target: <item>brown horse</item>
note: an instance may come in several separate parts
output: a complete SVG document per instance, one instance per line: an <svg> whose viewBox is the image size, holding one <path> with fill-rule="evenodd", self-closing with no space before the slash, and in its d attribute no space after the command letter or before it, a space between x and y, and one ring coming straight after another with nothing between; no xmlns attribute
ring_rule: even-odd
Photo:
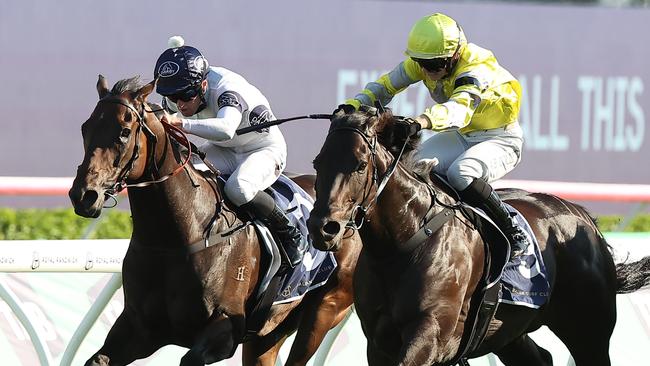
<svg viewBox="0 0 650 366"><path fill-rule="evenodd" d="M317 199L310 218L309 227L314 245L321 249L344 249L346 244L340 240L349 227L358 228L364 245L355 272L355 306L368 341L367 356L370 365L415 365L448 364L457 354L468 313L471 298L483 271L485 251L480 237L467 219L456 210L454 217L426 239L408 247L406 241L421 228L426 212L430 216L454 206L455 200L432 182L417 178L410 169L399 161L391 177L389 172L402 146L408 151L416 147L394 136L394 119L389 111L378 116L365 110L351 114L337 113L319 155L315 159ZM552 365L551 354L537 345L527 334L546 324L567 347L578 366L610 365L608 351L610 338L616 321L616 293L632 291L649 282L648 257L634 264L615 266L608 246L588 213L581 207L551 195L510 190L503 197L526 217L539 241L551 282L551 291L548 302L538 309L500 303L481 346L467 358L477 357L493 351L505 365Z"/></svg>
<svg viewBox="0 0 650 366"><path fill-rule="evenodd" d="M98 217L105 202L105 195L111 195L127 184L133 223L133 234L123 264L123 281L125 308L110 330L102 348L87 361L86 365L124 365L148 356L168 343L190 348L181 361L181 365L203 365L231 357L239 344L246 340L243 349L244 365L274 365L282 342L297 328L297 334L286 365L305 365L317 349L327 331L342 320L352 304L352 275L361 246L359 237L346 238L346 249L336 256L339 266L325 285L309 292L301 300L272 306L261 328L254 334L247 334L248 310L254 303L265 259L261 254L260 243L254 229L242 221L224 198L222 188L213 175L201 173L187 164L187 158L145 101L154 88L154 82L141 86L136 78L121 80L109 91L106 81L101 75L97 87L100 99L91 116L82 126L85 154L69 194L76 213L85 217ZM227 233L227 240L193 254L188 247L193 243L202 243L210 226L213 233ZM295 180L313 196L314 176L299 176Z"/></svg>

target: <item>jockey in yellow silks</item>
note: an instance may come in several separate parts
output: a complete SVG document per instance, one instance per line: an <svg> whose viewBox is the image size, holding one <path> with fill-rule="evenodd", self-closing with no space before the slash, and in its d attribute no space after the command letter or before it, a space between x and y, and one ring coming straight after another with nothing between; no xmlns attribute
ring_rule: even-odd
<svg viewBox="0 0 650 366"><path fill-rule="evenodd" d="M516 257L525 252L530 242L528 235L514 222L505 206L489 184L507 174L520 162L523 142L523 134L518 122L521 96L520 83L498 63L492 52L468 42L461 27L451 18L443 14L437 13L420 19L411 29L405 53L406 59L389 72L373 82L368 83L363 91L339 107L347 110L358 109L361 105L388 104L394 96L412 84L422 81L436 103L417 117L407 119L397 125L402 134L414 135L421 129L430 129L438 133L422 143L417 153L417 159L437 159L438 163L433 170L446 176L449 182L459 193L463 200L484 210L508 237L512 256Z"/></svg>

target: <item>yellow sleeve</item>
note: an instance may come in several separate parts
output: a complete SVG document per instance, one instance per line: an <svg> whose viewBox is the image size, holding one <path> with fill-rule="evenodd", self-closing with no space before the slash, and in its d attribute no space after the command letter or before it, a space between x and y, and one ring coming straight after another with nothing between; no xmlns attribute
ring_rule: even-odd
<svg viewBox="0 0 650 366"><path fill-rule="evenodd" d="M420 81L424 79L424 73L420 65L409 57L407 57L403 63L406 74L409 78L413 80Z"/></svg>
<svg viewBox="0 0 650 366"><path fill-rule="evenodd" d="M388 104L394 96L405 89L410 85L421 80L421 76L422 72L417 64L408 57L404 62L402 62L389 72L383 75L375 81L368 83L364 89L352 99L347 100L346 104L354 105L357 109L361 104L372 105L378 100L384 106Z"/></svg>
<svg viewBox="0 0 650 366"><path fill-rule="evenodd" d="M444 103L438 104L426 109L423 115L430 120L432 130L440 130L453 127L461 128L465 127L469 124L474 113L480 102L480 92L474 85L464 85L456 88L448 101Z"/></svg>

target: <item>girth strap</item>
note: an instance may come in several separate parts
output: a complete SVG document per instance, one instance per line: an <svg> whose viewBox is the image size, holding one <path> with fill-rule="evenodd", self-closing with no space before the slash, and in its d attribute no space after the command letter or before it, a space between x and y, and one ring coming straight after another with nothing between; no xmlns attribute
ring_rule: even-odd
<svg viewBox="0 0 650 366"><path fill-rule="evenodd" d="M446 207L436 214L425 223L425 225L408 239L404 244L399 247L399 252L410 252L420 245L438 230L446 223L454 217L454 210Z"/></svg>
<svg viewBox="0 0 650 366"><path fill-rule="evenodd" d="M250 222L246 222L241 225L233 229L230 229L224 232L217 233L209 235L209 237L199 240L187 247L190 255L191 255L218 244L228 240L238 233L246 229L250 224Z"/></svg>

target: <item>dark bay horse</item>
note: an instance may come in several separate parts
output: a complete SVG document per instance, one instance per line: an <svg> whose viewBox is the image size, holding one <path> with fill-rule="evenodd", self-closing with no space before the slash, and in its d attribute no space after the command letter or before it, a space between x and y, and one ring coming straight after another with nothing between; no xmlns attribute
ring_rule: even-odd
<svg viewBox="0 0 650 366"><path fill-rule="evenodd" d="M124 365L148 356L169 343L190 348L181 361L181 365L203 365L231 357L247 332L247 310L251 305L263 272L261 267L265 260L262 256L258 237L251 225L244 225L224 197L221 187L213 176L195 170L178 147L145 100L154 88L154 81L141 87L138 77L119 81L109 92L106 80L100 75L97 87L100 99L90 117L82 126L85 155L69 193L75 212L83 217L98 217L105 202L105 196L113 194L127 183L133 223L133 234L123 264L123 281L125 308L110 330L102 348L87 361L86 365ZM301 300L272 306L260 330L246 338L243 349L244 365L274 365L281 344L297 328L297 334L286 365L304 365L317 349L327 331L342 320L352 304L352 275L361 245L359 237L351 236L346 240L346 249L336 255L339 266L325 285L308 293ZM191 243L203 243L205 232L213 221L212 233L231 232L227 240L192 254L188 249ZM313 196L314 176L300 176L294 179Z"/></svg>
<svg viewBox="0 0 650 366"><path fill-rule="evenodd" d="M354 278L355 306L368 341L367 356L370 365L417 365L448 364L458 352L471 298L483 270L485 253L481 238L466 219L456 211L454 217L427 239L407 247L405 242L419 230L428 211L435 213L452 206L455 200L432 182L419 180L410 168L399 162L389 180L384 180L402 146L408 151L416 147L394 136L394 118L387 112L381 115L360 111L351 114L337 113L333 118L329 133L319 154L314 161L317 177L316 187L317 199L309 221L309 227L314 245L321 249L336 250L346 248L341 238L349 233L349 227L358 228L363 244ZM526 217L538 239L549 274L551 290L548 302L538 309L500 303L481 346L468 357L473 358L493 351L505 365L553 365L550 353L537 345L527 334L546 324L567 347L578 366L610 365L608 350L616 319L616 294L635 290L648 283L650 264L649 256L636 263L615 265L608 246L592 219L582 207L552 195L513 190L500 193Z"/></svg>

